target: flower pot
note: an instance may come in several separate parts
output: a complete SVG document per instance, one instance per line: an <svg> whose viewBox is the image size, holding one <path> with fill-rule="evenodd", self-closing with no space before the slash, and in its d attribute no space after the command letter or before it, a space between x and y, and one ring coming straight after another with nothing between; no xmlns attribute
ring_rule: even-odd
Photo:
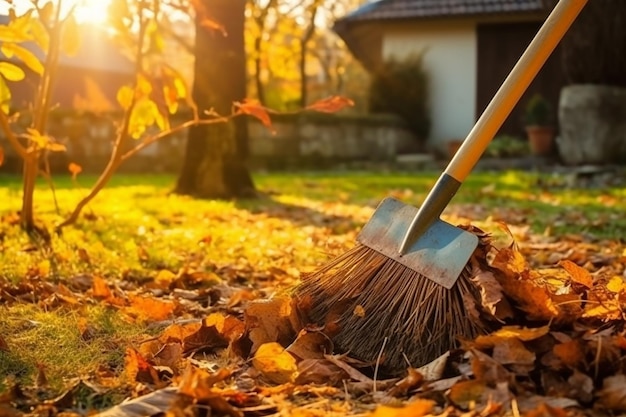
<svg viewBox="0 0 626 417"><path fill-rule="evenodd" d="M555 128L548 126L527 126L526 129L531 151L533 155L544 156L551 154L554 148Z"/></svg>

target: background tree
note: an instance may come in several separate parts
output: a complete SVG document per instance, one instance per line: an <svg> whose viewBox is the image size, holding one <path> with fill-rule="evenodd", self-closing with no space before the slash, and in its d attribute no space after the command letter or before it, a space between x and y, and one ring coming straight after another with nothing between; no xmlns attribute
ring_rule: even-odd
<svg viewBox="0 0 626 417"><path fill-rule="evenodd" d="M245 0L199 0L195 3L196 9L195 26L196 32L194 49L195 53L194 76L192 96L202 118L208 117L216 112L221 115L230 114L234 102L242 101L246 96L246 66L244 40ZM244 161L247 151L247 127L245 119L239 118L227 122L210 125L198 125L189 129L184 161L175 192L208 198L226 198L240 196L251 196L254 192L254 185Z"/></svg>

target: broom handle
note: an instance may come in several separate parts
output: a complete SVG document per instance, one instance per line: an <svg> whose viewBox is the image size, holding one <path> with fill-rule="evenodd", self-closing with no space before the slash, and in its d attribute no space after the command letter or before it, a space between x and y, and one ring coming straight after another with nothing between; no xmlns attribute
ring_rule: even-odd
<svg viewBox="0 0 626 417"><path fill-rule="evenodd" d="M423 203L408 229L398 251L403 254L427 229L441 214L475 165L502 124L573 22L588 0L560 0L541 27L472 129Z"/></svg>

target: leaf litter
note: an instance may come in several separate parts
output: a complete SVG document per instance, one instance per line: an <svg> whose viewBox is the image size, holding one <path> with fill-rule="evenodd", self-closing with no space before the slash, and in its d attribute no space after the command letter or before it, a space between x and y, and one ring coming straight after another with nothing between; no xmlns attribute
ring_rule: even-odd
<svg viewBox="0 0 626 417"><path fill-rule="evenodd" d="M46 367L42 364L32 385L8 378L0 395L0 415L15 416L31 413L53 415L92 415L97 411L104 416L190 415L235 416L289 415L300 416L345 415L382 416L477 416L516 415L530 416L615 415L626 411L626 384L624 310L626 303L626 252L619 242L594 242L575 236L559 239L531 234L527 229L492 223L485 230L503 229L506 245L475 227L468 228L481 238L480 250L472 259L473 282L481 290L481 309L489 312L497 330L470 340L461 340L458 346L429 364L390 376L378 370L380 363L365 363L345 352L336 352L328 329L307 323L306 308L291 298L288 289L297 282L299 274L287 260L262 269L241 261L224 265L188 263L178 270L159 269L152 277L104 277L94 273L80 273L62 282L46 279L50 266L40 263L30 269L22 281L0 283L0 301L6 305L29 303L48 309L80 310L95 303L118 312L126 321L146 324L154 334L125 347L122 370L102 365L87 376L66 380L66 389L55 397L47 387ZM99 330L83 319L79 324L81 337L87 343ZM344 227L343 219L325 214L316 219L329 227ZM15 349L7 335L0 334L0 356ZM335 240L334 252L348 246L354 235L349 232L343 241ZM84 248L78 255L86 265L94 262ZM124 398L106 408L106 397ZM198 244L210 245L213 238L204 236Z"/></svg>

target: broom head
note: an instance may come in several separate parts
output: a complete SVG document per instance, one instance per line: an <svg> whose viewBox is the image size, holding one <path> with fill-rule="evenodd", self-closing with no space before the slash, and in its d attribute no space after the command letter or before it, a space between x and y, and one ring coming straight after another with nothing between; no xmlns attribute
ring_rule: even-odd
<svg viewBox="0 0 626 417"><path fill-rule="evenodd" d="M305 276L294 292L309 320L323 326L338 348L359 359L374 362L381 358L380 366L391 374L401 372L409 366L418 367L434 359L457 345L459 337L473 338L485 330L479 318L480 292L471 280L471 269L468 262L478 244L478 236L439 220L403 255L396 250L418 209L388 197L379 206L359 235L357 245L318 270Z"/></svg>

